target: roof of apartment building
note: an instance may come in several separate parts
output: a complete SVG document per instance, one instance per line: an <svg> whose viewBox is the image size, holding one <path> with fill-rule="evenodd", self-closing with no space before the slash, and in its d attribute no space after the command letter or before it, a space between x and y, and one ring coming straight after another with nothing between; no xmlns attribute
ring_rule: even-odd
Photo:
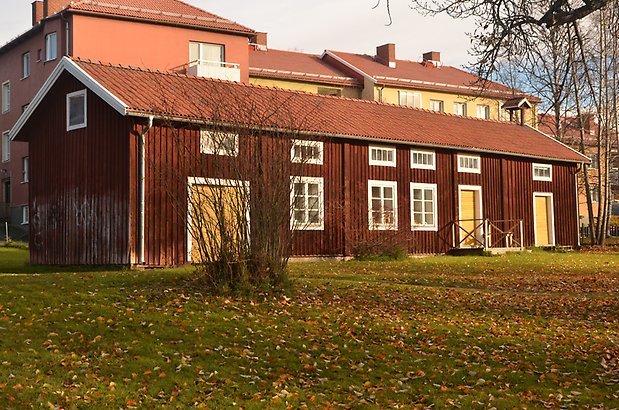
<svg viewBox="0 0 619 410"><path fill-rule="evenodd" d="M313 135L446 148L470 151L499 153L532 158L573 162L583 162L589 160L570 148L529 127L505 122L477 119L363 100L318 95L309 93L160 72L72 59L64 57L12 130L11 137L20 140L28 139L19 132L61 74L68 71L121 114L133 116L152 116L172 120L236 124L250 128L290 130Z"/></svg>
<svg viewBox="0 0 619 410"><path fill-rule="evenodd" d="M581 122L577 116L561 116L560 120L563 134L561 138L563 142L571 146L579 146L581 139L580 126ZM599 126L595 119L595 115L591 114L583 114L583 141L586 146L597 146ZM554 115L549 114L539 115L538 125L538 129L542 132L554 138L559 138L559 131L557 130L556 121Z"/></svg>
<svg viewBox="0 0 619 410"><path fill-rule="evenodd" d="M315 82L338 85L349 86L360 86L362 83L356 78L348 76L321 59L319 55L309 54L297 52L251 47L249 55L250 69L250 75L255 77L274 78L286 80Z"/></svg>
<svg viewBox="0 0 619 410"><path fill-rule="evenodd" d="M479 95L502 98L511 98L525 95L523 92L492 81L487 81L482 84L478 76L448 65L443 65L440 61L440 53L436 52L425 53L423 62L395 59L395 49L389 60L386 56L381 60L378 56L374 56L337 51L327 50L323 55L334 59L360 73L375 80L377 84L381 85L447 92L475 96ZM528 99L533 102L541 102L539 98L527 95Z"/></svg>

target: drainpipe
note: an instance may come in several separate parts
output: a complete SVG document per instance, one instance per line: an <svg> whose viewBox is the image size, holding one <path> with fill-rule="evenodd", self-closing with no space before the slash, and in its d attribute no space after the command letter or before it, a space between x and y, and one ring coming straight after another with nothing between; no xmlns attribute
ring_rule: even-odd
<svg viewBox="0 0 619 410"><path fill-rule="evenodd" d="M65 16L65 12L62 12L61 14L60 12L61 20L65 22L65 51L64 55L69 56L72 54L69 51L69 32L70 30L69 25L69 21Z"/></svg>
<svg viewBox="0 0 619 410"><path fill-rule="evenodd" d="M152 115L148 117L148 124L145 130L144 130L139 134L138 145L138 174L139 196L139 222L138 226L139 236L139 264L145 264L145 161L145 145L144 136L149 132L153 125L154 118Z"/></svg>

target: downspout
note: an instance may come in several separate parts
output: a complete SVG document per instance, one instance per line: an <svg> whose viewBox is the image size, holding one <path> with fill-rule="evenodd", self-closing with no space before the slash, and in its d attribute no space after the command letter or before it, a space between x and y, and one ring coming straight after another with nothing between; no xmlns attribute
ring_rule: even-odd
<svg viewBox="0 0 619 410"><path fill-rule="evenodd" d="M72 55L71 54L69 50L69 31L70 33L69 21L65 16L65 12L63 12L59 15L61 16L61 20L65 22L65 46L64 55L68 56Z"/></svg>
<svg viewBox="0 0 619 410"><path fill-rule="evenodd" d="M579 249L581 246L581 232L580 209L579 194L578 179L578 175L584 168L582 163L579 163L576 170L574 174L575 193L576 209L577 231L577 245ZM590 226L591 228L591 223Z"/></svg>
<svg viewBox="0 0 619 410"><path fill-rule="evenodd" d="M145 145L144 137L151 129L153 125L154 116L148 116L148 126L139 134L138 143L138 169L139 203L139 221L138 225L139 245L139 264L145 264L145 165L146 161Z"/></svg>

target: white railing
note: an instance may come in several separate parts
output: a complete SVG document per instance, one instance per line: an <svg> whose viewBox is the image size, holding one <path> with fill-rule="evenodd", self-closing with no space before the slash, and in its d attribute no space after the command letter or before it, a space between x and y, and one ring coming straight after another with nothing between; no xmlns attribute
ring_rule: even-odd
<svg viewBox="0 0 619 410"><path fill-rule="evenodd" d="M203 60L194 60L187 64L187 69L186 71L188 75L225 80L240 82L240 64L217 61Z"/></svg>

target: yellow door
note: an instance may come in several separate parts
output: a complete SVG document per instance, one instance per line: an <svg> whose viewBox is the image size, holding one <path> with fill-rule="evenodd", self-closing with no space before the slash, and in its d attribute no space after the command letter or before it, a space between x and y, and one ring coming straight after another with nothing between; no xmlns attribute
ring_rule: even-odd
<svg viewBox="0 0 619 410"><path fill-rule="evenodd" d="M476 228L481 222L477 213L477 192L473 190L460 190L460 240L461 240L460 247L476 247L481 245L474 239L479 237L479 232L476 232ZM473 233L470 236L469 233Z"/></svg>
<svg viewBox="0 0 619 410"><path fill-rule="evenodd" d="M535 208L535 230L536 234L535 241L536 246L545 246L552 245L551 240L551 228L549 211L550 207L550 196L535 196L534 204Z"/></svg>
<svg viewBox="0 0 619 410"><path fill-rule="evenodd" d="M224 259L230 260L240 255L242 243L241 235L247 230L246 210L243 203L246 199L242 187L197 185L192 187L190 199L191 212L190 231L192 244L191 251L192 262L199 263L206 259L211 261Z"/></svg>

